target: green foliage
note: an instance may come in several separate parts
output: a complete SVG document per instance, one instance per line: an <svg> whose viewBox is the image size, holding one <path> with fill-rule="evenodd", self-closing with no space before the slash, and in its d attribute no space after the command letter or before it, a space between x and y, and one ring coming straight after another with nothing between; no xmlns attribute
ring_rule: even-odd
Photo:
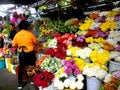
<svg viewBox="0 0 120 90"><path fill-rule="evenodd" d="M79 27L79 25L73 25L71 24L65 25L65 22L61 21L58 21L57 25L55 25L53 30L61 33L76 33L78 31Z"/></svg>
<svg viewBox="0 0 120 90"><path fill-rule="evenodd" d="M119 79L118 84L120 87L120 81Z"/></svg>
<svg viewBox="0 0 120 90"><path fill-rule="evenodd" d="M102 86L98 89L101 90L105 90L103 86Z"/></svg>

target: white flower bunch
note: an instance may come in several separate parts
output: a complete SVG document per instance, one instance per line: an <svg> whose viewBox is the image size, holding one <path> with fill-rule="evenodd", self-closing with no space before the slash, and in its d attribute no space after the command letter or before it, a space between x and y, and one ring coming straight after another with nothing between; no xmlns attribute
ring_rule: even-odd
<svg viewBox="0 0 120 90"><path fill-rule="evenodd" d="M103 11L99 13L99 15L100 17L105 16L107 15L108 11Z"/></svg>
<svg viewBox="0 0 120 90"><path fill-rule="evenodd" d="M83 89L84 85L83 82L84 78L82 74L78 74L77 76L69 75L68 75L64 73L62 74L61 74L59 78L55 78L54 83L54 87L59 88L57 89L62 89L63 90L64 88L68 88L73 90L76 89L78 90Z"/></svg>
<svg viewBox="0 0 120 90"><path fill-rule="evenodd" d="M116 56L118 57L115 57L115 61L118 62L120 62L120 56Z"/></svg>
<svg viewBox="0 0 120 90"><path fill-rule="evenodd" d="M110 31L110 32L107 39L106 39L108 43L112 44L115 48L116 47L118 46L117 42L118 43L119 40L120 42L120 31Z"/></svg>
<svg viewBox="0 0 120 90"><path fill-rule="evenodd" d="M42 65L40 65L42 70L46 70L53 73L57 72L62 66L62 60L58 58L54 57L49 57L45 58L45 60L40 64Z"/></svg>
<svg viewBox="0 0 120 90"><path fill-rule="evenodd" d="M116 30L120 29L120 21L116 21L116 28L115 26Z"/></svg>
<svg viewBox="0 0 120 90"><path fill-rule="evenodd" d="M88 43L88 47L92 49L93 50L100 50L102 48L102 44L93 42L89 44Z"/></svg>
<svg viewBox="0 0 120 90"><path fill-rule="evenodd" d="M95 77L102 80L103 79L105 79L103 78L107 75L107 71L103 69L99 66L92 66L94 67L85 66L83 70L83 74L89 77Z"/></svg>
<svg viewBox="0 0 120 90"><path fill-rule="evenodd" d="M90 54L92 50L93 49L88 48L90 47L86 47L83 49L78 50L75 52L77 56L83 59L89 58Z"/></svg>
<svg viewBox="0 0 120 90"><path fill-rule="evenodd" d="M57 40L55 39L49 39L51 40L47 41L48 47L51 48L56 48L57 46Z"/></svg>
<svg viewBox="0 0 120 90"><path fill-rule="evenodd" d="M105 76L104 82L106 82L106 83L111 81L112 76L113 75L109 74Z"/></svg>
<svg viewBox="0 0 120 90"><path fill-rule="evenodd" d="M120 56L120 52L118 51L112 51L110 54L110 59L114 59L119 56Z"/></svg>
<svg viewBox="0 0 120 90"><path fill-rule="evenodd" d="M93 23L90 28L91 29L93 30L97 27L99 27L101 23L93 22Z"/></svg>
<svg viewBox="0 0 120 90"><path fill-rule="evenodd" d="M120 31L110 31L110 32L108 36L109 39L119 38L120 36Z"/></svg>

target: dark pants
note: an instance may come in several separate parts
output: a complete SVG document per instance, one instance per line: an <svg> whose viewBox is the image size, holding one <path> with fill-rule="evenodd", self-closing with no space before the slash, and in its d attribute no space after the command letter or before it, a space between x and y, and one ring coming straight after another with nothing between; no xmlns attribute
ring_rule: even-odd
<svg viewBox="0 0 120 90"><path fill-rule="evenodd" d="M21 84L23 83L23 76L26 72L26 69L25 71L26 66L33 65L35 65L36 57L35 52L30 52L28 53L20 53L19 56L19 63L18 76L18 83Z"/></svg>

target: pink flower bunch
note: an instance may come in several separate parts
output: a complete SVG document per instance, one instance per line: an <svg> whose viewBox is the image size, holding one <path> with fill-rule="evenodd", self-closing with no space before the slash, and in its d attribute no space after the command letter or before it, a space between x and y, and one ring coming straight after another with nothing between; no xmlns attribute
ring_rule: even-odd
<svg viewBox="0 0 120 90"><path fill-rule="evenodd" d="M54 74L50 73L52 72L45 71L43 72L41 72L37 74L33 77L33 80L36 86L39 87L41 86L43 88L47 87L51 84L53 79L54 79Z"/></svg>
<svg viewBox="0 0 120 90"><path fill-rule="evenodd" d="M81 36L76 37L76 41L79 42L84 42L86 37L83 35L79 35Z"/></svg>
<svg viewBox="0 0 120 90"><path fill-rule="evenodd" d="M16 52L17 48L10 48L10 50L13 56L14 53L15 55L15 50Z"/></svg>
<svg viewBox="0 0 120 90"><path fill-rule="evenodd" d="M69 75L69 74L78 75L76 74L81 74L81 72L78 67L75 63L75 61L73 60L64 60L63 63L65 73Z"/></svg>
<svg viewBox="0 0 120 90"><path fill-rule="evenodd" d="M120 80L120 70L113 72L112 75L113 77L119 80Z"/></svg>

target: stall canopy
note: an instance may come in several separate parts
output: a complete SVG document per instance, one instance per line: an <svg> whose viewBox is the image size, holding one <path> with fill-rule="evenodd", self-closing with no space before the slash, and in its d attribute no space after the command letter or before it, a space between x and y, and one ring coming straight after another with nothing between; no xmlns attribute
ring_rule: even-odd
<svg viewBox="0 0 120 90"><path fill-rule="evenodd" d="M42 1L40 0L0 0L0 4L16 4L29 5L34 3L38 1Z"/></svg>

